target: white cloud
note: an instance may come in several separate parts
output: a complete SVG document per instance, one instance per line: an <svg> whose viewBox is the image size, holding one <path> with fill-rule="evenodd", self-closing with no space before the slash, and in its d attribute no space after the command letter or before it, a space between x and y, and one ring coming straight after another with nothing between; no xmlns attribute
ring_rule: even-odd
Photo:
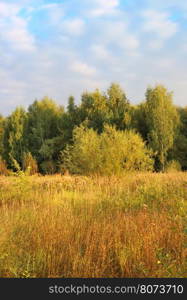
<svg viewBox="0 0 187 300"><path fill-rule="evenodd" d="M170 0L145 0L141 3L148 3L140 9L139 0L134 0L134 10L129 13L119 5L128 1L105 0L83 0L53 1L49 4L44 4L51 1L40 0L0 0L0 58L1 62L0 75L0 100L2 113L10 112L18 105L28 106L36 98L41 99L45 94L55 99L61 104L66 105L68 97L71 93L80 101L80 95L85 89L89 91L98 87L105 91L112 81L119 82L127 93L129 99L136 103L144 98L145 90L148 84L163 83L171 90L175 91L175 102L179 105L185 104L186 84L186 72L187 64L185 59L186 55L187 43L184 27L176 24L172 17L173 6L182 8L184 1ZM180 19L180 13L176 16ZM141 10L145 11L141 15Z"/></svg>
<svg viewBox="0 0 187 300"><path fill-rule="evenodd" d="M95 57L97 57L97 59L102 60L110 60L112 56L111 54L105 46L101 44L95 44L90 47L90 48Z"/></svg>
<svg viewBox="0 0 187 300"><path fill-rule="evenodd" d="M185 41L182 45L181 50L182 52L187 53L187 41Z"/></svg>
<svg viewBox="0 0 187 300"><path fill-rule="evenodd" d="M45 4L38 7L38 10L44 10L42 9L46 10L44 9L50 9L57 8L58 7L59 9L59 4L55 3L50 3L52 4Z"/></svg>
<svg viewBox="0 0 187 300"><path fill-rule="evenodd" d="M93 2L94 6L90 11L90 15L92 15L94 17L99 17L105 15L111 15L116 14L117 10L116 9L118 8L119 4L119 0L94 0Z"/></svg>
<svg viewBox="0 0 187 300"><path fill-rule="evenodd" d="M147 10L142 13L144 20L143 30L146 32L154 33L159 37L162 39L167 39L173 36L178 30L178 24L170 20L169 15L168 13L151 10Z"/></svg>
<svg viewBox="0 0 187 300"><path fill-rule="evenodd" d="M1 113L3 108L4 111L10 111L10 106L12 111L16 106L20 105L24 105L24 100L23 102L24 96L24 91L27 90L28 85L27 84L24 80L25 79L18 79L14 76L12 76L12 72L7 70L7 69L1 67L0 74L1 92L1 96L0 100L1 104Z"/></svg>
<svg viewBox="0 0 187 300"><path fill-rule="evenodd" d="M19 12L20 8L20 6L18 5L13 4L9 4L5 2L0 2L0 18L11 17L9 16L14 16Z"/></svg>
<svg viewBox="0 0 187 300"><path fill-rule="evenodd" d="M6 20L1 20L0 25L0 30L1 32L0 37L0 41L5 43L10 47L17 50L26 51L31 51L35 50L35 41L33 36L28 32L27 27L27 22L19 17L14 16Z"/></svg>
<svg viewBox="0 0 187 300"><path fill-rule="evenodd" d="M85 24L83 20L81 19L76 18L76 19L67 20L62 23L61 26L61 27L63 34L64 32L70 35L79 36L83 34L85 30Z"/></svg>
<svg viewBox="0 0 187 300"><path fill-rule="evenodd" d="M139 41L136 35L131 32L130 31L128 27L126 22L122 21L113 21L111 22L105 22L105 24L101 25L100 36L101 42L105 45L110 45L113 47L117 47L122 49L123 50L128 51L132 51L136 50L139 46Z"/></svg>
<svg viewBox="0 0 187 300"><path fill-rule="evenodd" d="M3 45L3 43L9 47L17 50L26 51L33 51L35 48L35 42L34 38L28 30L27 25L28 27L27 20L22 18L18 16L18 14L21 8L18 6L12 4L4 3L0 3L0 41Z"/></svg>
<svg viewBox="0 0 187 300"><path fill-rule="evenodd" d="M52 25L59 26L60 23L65 14L64 10L63 3L52 3L50 4L45 4L37 7L36 9L39 10L46 10L49 18L49 20L48 22Z"/></svg>
<svg viewBox="0 0 187 300"><path fill-rule="evenodd" d="M136 50L139 46L139 42L137 38L132 34L126 32L123 38L124 39L119 42L119 46L126 50Z"/></svg>
<svg viewBox="0 0 187 300"><path fill-rule="evenodd" d="M23 5L24 10L27 16L27 18L32 19L33 14L37 15L35 14L42 12L46 13L48 17L48 23L51 25L59 25L59 24L64 16L65 15L63 3L55 3L41 4L40 2L36 2L31 0L29 4L30 5L25 6Z"/></svg>
<svg viewBox="0 0 187 300"><path fill-rule="evenodd" d="M150 41L146 44L148 45L149 49L156 51L162 49L164 45L164 41L161 39L155 39Z"/></svg>
<svg viewBox="0 0 187 300"><path fill-rule="evenodd" d="M144 5L149 6L150 6L157 9L171 9L171 8L175 9L178 8L176 9L186 10L187 8L187 2L184 0L155 0L157 1L153 0L146 0L146 4Z"/></svg>
<svg viewBox="0 0 187 300"><path fill-rule="evenodd" d="M70 70L74 72L79 73L85 76L92 76L96 74L96 69L93 67L92 67L85 63L80 61L75 61L71 64L70 65Z"/></svg>

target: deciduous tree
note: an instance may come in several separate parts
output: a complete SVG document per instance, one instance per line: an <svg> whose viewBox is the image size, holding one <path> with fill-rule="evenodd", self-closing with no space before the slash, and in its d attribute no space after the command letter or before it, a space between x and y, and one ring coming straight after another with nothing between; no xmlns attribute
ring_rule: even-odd
<svg viewBox="0 0 187 300"><path fill-rule="evenodd" d="M168 152L173 146L175 137L176 129L179 123L179 117L176 108L172 102L172 93L168 92L166 88L161 85L159 85L154 88L148 88L146 94L146 120L148 128L148 137L149 143L155 153L158 164L157 164L156 168L162 171L164 171L167 158Z"/></svg>

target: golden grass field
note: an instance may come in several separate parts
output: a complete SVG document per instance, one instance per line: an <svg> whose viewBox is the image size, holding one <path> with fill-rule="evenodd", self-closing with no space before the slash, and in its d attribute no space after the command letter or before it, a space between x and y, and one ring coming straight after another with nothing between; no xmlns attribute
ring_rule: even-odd
<svg viewBox="0 0 187 300"><path fill-rule="evenodd" d="M62 176L58 175L48 176L38 176L0 177L0 277L80 277L187 277L187 225L186 221L187 213L187 173L180 173L168 174L129 174L119 177L102 177Z"/></svg>

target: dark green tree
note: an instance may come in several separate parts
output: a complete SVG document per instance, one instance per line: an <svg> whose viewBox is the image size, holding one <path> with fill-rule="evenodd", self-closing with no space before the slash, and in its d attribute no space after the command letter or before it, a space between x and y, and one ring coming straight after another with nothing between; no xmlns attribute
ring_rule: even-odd
<svg viewBox="0 0 187 300"><path fill-rule="evenodd" d="M3 152L3 140L4 130L5 120L1 114L0 116L0 156L2 156Z"/></svg>
<svg viewBox="0 0 187 300"><path fill-rule="evenodd" d="M118 84L112 83L110 87L107 92L107 105L109 109L110 121L110 125L115 125L117 129L122 130L129 128L130 128L131 124L130 104L124 92Z"/></svg>
<svg viewBox="0 0 187 300"><path fill-rule="evenodd" d="M63 139L63 143L62 143L65 147L65 144L72 143L72 136L73 130L76 126L80 125L81 121L80 115L79 113L79 109L75 104L75 100L73 96L70 96L68 100L67 110L62 115L60 125L62 135L61 136Z"/></svg>
<svg viewBox="0 0 187 300"><path fill-rule="evenodd" d="M89 128L93 128L95 130L100 133L103 131L104 125L104 124L109 122L109 109L108 109L106 96L104 95L98 90L98 89L91 93L85 93L82 95L81 104L79 110L79 112L80 118L82 122L86 120L87 120L87 124Z"/></svg>
<svg viewBox="0 0 187 300"><path fill-rule="evenodd" d="M174 143L173 148L170 152L170 155L171 159L177 160L180 164L183 170L187 170L187 107L183 108L179 107L181 108L177 108L180 118L180 125L177 132Z"/></svg>
<svg viewBox="0 0 187 300"><path fill-rule="evenodd" d="M131 124L132 128L133 128L141 135L145 142L146 141L148 140L148 133L149 131L148 126L146 120L146 106L144 102L138 105L131 107L131 118L132 122Z"/></svg>
<svg viewBox="0 0 187 300"><path fill-rule="evenodd" d="M28 122L27 126L28 146L30 153L36 158L38 163L41 164L43 161L51 159L57 159L58 147L60 146L58 145L61 134L60 124L62 116L64 112L63 107L59 107L51 98L46 97L40 101L35 101L33 104L29 106L28 111Z"/></svg>

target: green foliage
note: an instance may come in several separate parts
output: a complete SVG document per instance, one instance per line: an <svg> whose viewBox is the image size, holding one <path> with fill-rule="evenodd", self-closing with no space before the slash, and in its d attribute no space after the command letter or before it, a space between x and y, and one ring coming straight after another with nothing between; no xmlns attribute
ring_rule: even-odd
<svg viewBox="0 0 187 300"><path fill-rule="evenodd" d="M61 155L62 164L61 168L65 170L67 169L72 173L77 173L86 174L91 173L95 171L100 168L101 160L98 151L100 141L99 136L93 129L89 129L83 126L74 129L73 136L73 145L68 145Z"/></svg>
<svg viewBox="0 0 187 300"><path fill-rule="evenodd" d="M48 161L43 161L41 164L41 169L43 174L47 175L48 174L54 174L56 172L57 168L55 162L51 160L46 160Z"/></svg>
<svg viewBox="0 0 187 300"><path fill-rule="evenodd" d="M19 173L20 171L21 173L21 166L20 165L16 159L14 159L14 158L10 153L10 157L12 162L12 166L14 170L15 171Z"/></svg>
<svg viewBox="0 0 187 300"><path fill-rule="evenodd" d="M103 131L104 124L109 121L109 110L107 106L107 100L105 96L98 89L91 93L84 93L82 96L80 108L80 113L79 111L80 117L82 122L86 120L87 120L87 127L92 128L100 133Z"/></svg>
<svg viewBox="0 0 187 300"><path fill-rule="evenodd" d="M37 163L39 172L44 173L51 174L52 171L57 172L59 163L63 173L67 165L71 172L91 173L95 170L100 173L105 173L100 169L104 168L106 172L111 174L121 172L121 168L126 170L135 169L144 169L143 164L147 165L144 159L145 150L147 145L154 153L150 155L155 159L154 170L159 171L164 171L168 161L174 160L179 162L183 170L187 170L187 108L176 108L172 102L172 94L168 92L164 86L157 86L154 88L148 88L146 94L146 101L136 105L131 105L125 93L118 84L112 83L108 90L104 93L97 89L93 92L85 92L82 96L80 105L76 105L74 97L70 95L66 110L61 106L57 105L52 99L45 97L40 101L36 100L32 105L30 105L27 112L22 108L17 108L9 117L3 118L0 114L0 155L6 162L8 168L16 172L21 172L23 167L24 153L30 153ZM144 140L142 151L143 158L141 163L135 158L141 156L133 145L138 145L137 149L141 148L139 140L140 136ZM84 140L79 135L77 127L84 127ZM114 143L112 144L113 139L120 150L117 157ZM78 145L85 145L81 148L82 158L78 156L79 149ZM125 151L129 151L128 159L124 158ZM71 158L72 155L80 159L74 164L75 158ZM114 134L112 127L116 129ZM123 164L119 163L122 158ZM138 137L135 138L135 131ZM63 166L60 164L63 160ZM77 167L80 163L81 167Z"/></svg>
<svg viewBox="0 0 187 300"><path fill-rule="evenodd" d="M32 154L30 152L26 152L25 154L24 152L22 166L24 171L29 175L33 175L37 173L38 173L38 167L37 162L35 158L33 158Z"/></svg>
<svg viewBox="0 0 187 300"><path fill-rule="evenodd" d="M75 142L72 146L68 146L62 154L62 167L69 170L71 173L88 174L96 173L101 174L118 174L124 171L133 171L137 170L141 171L146 170L152 170L153 162L151 155L151 151L147 149L140 136L131 131L121 132L110 126L106 125L102 134L100 135L96 133L93 129L89 129L82 126L75 129L73 137Z"/></svg>
<svg viewBox="0 0 187 300"><path fill-rule="evenodd" d="M60 150L66 146L64 145L72 142L72 137L73 129L81 123L81 118L79 109L75 104L75 102L74 97L70 96L68 100L68 102L67 111L62 114L60 121L60 126L59 124L61 135L61 148Z"/></svg>
<svg viewBox="0 0 187 300"><path fill-rule="evenodd" d="M123 170L128 171L139 171L152 170L153 162L151 158L151 151L147 149L145 145L140 136L132 131L123 131L125 132L118 131L113 127L107 125L100 139L101 141L100 147L101 151L103 167L100 169L104 169L104 173L110 174L114 174L122 172Z"/></svg>
<svg viewBox="0 0 187 300"><path fill-rule="evenodd" d="M27 143L25 131L27 119L27 115L24 109L22 108L18 108L6 119L3 138L4 153L3 154L9 167L16 171L20 169L23 154L27 148Z"/></svg>
<svg viewBox="0 0 187 300"><path fill-rule="evenodd" d="M149 132L148 133L148 137L149 143L155 153L157 158L158 164L157 168L164 172L165 166L167 159L168 151L173 147L176 130L179 123L179 117L177 111L175 107L172 103L172 94L168 92L164 86L157 86L154 88L148 88L146 94L146 120Z"/></svg>
<svg viewBox="0 0 187 300"><path fill-rule="evenodd" d="M180 133L187 138L187 107L181 108L183 107L181 107L177 109L180 116L180 122L181 120L180 129Z"/></svg>
<svg viewBox="0 0 187 300"><path fill-rule="evenodd" d="M0 175L8 175L8 171L6 163L2 158L0 155Z"/></svg>
<svg viewBox="0 0 187 300"><path fill-rule="evenodd" d="M60 134L59 129L59 124L61 116L63 113L63 109L58 106L54 101L46 97L40 101L36 101L29 107L28 112L28 126L27 130L28 138L29 150L36 159L40 164L45 158L45 148L46 140L52 139ZM55 151L53 149L49 151Z"/></svg>
<svg viewBox="0 0 187 300"><path fill-rule="evenodd" d="M179 108L177 109L180 117L180 125L177 133L175 139L174 145L172 150L170 154L171 158L172 159L177 160L179 161L181 165L183 170L187 170L187 107L185 108Z"/></svg>
<svg viewBox="0 0 187 300"><path fill-rule="evenodd" d="M166 166L166 172L168 173L172 172L181 171L181 166L179 162L174 160L170 161L169 161Z"/></svg>
<svg viewBox="0 0 187 300"><path fill-rule="evenodd" d="M4 120L3 116L0 115L0 155L4 154L3 153L3 138L4 130L4 126L5 118Z"/></svg>
<svg viewBox="0 0 187 300"><path fill-rule="evenodd" d="M170 154L171 159L178 160L183 170L187 170L187 137L179 133L176 137L175 142L173 146L173 148Z"/></svg>
<svg viewBox="0 0 187 300"><path fill-rule="evenodd" d="M146 120L146 105L144 102L140 104L131 108L132 127L140 134L145 141L148 139L148 130L149 132L148 126Z"/></svg>
<svg viewBox="0 0 187 300"><path fill-rule="evenodd" d="M107 92L107 104L109 108L110 122L111 125L115 125L117 129L123 130L130 127L131 119L130 113L129 108L130 110L130 105L124 92L118 84L112 83L110 87Z"/></svg>
<svg viewBox="0 0 187 300"><path fill-rule="evenodd" d="M93 129L100 133L103 131L105 124L109 124L114 126L118 129L123 130L127 128L130 128L131 124L130 104L129 103L124 92L118 84L112 83L106 94L102 94L97 88L93 93L84 93L82 96L82 100L80 108L80 118L82 122L86 120L88 121L88 127Z"/></svg>

